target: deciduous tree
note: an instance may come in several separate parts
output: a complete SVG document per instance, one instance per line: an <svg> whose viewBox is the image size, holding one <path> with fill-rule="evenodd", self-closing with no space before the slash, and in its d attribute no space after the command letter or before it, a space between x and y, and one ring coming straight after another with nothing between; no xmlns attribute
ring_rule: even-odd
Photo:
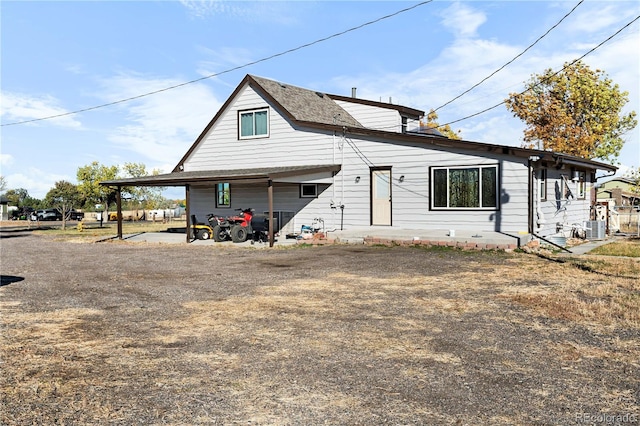
<svg viewBox="0 0 640 426"><path fill-rule="evenodd" d="M461 140L460 131L461 130L455 131L447 124L442 126L438 124L438 117L437 113L433 109L426 115L426 122L420 121L420 132L428 132L431 128L437 131L447 138Z"/></svg>
<svg viewBox="0 0 640 426"><path fill-rule="evenodd" d="M163 199L162 192L165 188L163 187L153 187L144 186L140 187L123 187L123 192L129 194L133 202L145 202L147 208L156 208L158 203ZM136 178L149 176L145 164L141 163L125 163L123 167L123 178ZM158 175L159 171L155 169L151 171L151 175Z"/></svg>
<svg viewBox="0 0 640 426"><path fill-rule="evenodd" d="M29 197L27 189L22 188L18 188L14 189L10 189L6 191L5 196L9 201L10 204L17 207L25 207L25 202Z"/></svg>
<svg viewBox="0 0 640 426"><path fill-rule="evenodd" d="M93 205L98 204L102 204L108 207L109 204L115 200L116 189L98 185L102 181L117 179L118 166L105 166L94 160L91 164L78 168L77 174L78 190L86 197L87 203Z"/></svg>
<svg viewBox="0 0 640 426"><path fill-rule="evenodd" d="M631 187L631 191L635 193L639 199L640 195L640 167L638 168L633 168L627 173L627 177L632 181Z"/></svg>
<svg viewBox="0 0 640 426"><path fill-rule="evenodd" d="M45 197L47 204L57 209L62 215L62 229L66 229L66 222L69 211L79 202L81 195L77 186L67 181L58 181Z"/></svg>
<svg viewBox="0 0 640 426"><path fill-rule="evenodd" d="M512 93L505 102L508 110L525 122L527 126L524 132L524 146L544 149L590 159L599 159L612 162L616 160L624 143L622 135L636 126L635 112L623 113L622 109L628 101L628 92L623 91L601 70L593 70L580 61L570 64L565 64L563 70L558 72L548 69L541 74L534 74L529 81L525 83L526 91L519 93Z"/></svg>

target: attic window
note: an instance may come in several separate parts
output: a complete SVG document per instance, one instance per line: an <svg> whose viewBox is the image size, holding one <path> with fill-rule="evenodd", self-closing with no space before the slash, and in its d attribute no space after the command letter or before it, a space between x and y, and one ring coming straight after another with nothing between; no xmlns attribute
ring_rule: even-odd
<svg viewBox="0 0 640 426"><path fill-rule="evenodd" d="M248 139L265 137L269 137L269 109L266 108L239 112L239 139Z"/></svg>

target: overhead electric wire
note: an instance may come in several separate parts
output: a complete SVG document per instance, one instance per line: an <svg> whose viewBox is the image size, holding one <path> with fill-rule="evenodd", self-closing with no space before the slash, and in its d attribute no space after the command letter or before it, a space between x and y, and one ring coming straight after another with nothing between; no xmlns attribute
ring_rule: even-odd
<svg viewBox="0 0 640 426"><path fill-rule="evenodd" d="M639 19L640 19L640 15L636 16L636 17L610 36L588 51L581 56L570 63L564 66L559 70L549 76L552 77L560 73L593 52L615 37ZM345 136L345 140L353 150L358 158L369 167L374 167L376 166L359 148L354 142ZM468 119L482 114L503 105L506 101L499 102L500 103L473 114L467 116L450 122L433 127L427 129L436 129L442 127ZM522 91L517 95L522 95L533 88L538 86L542 83L538 83L533 86ZM393 186L400 186L391 181Z"/></svg>
<svg viewBox="0 0 640 426"><path fill-rule="evenodd" d="M103 108L127 102L167 91L181 87L215 77L241 69L282 56L315 45L360 29L365 27L393 17L429 3L433 2L433 0L427 0L411 6L362 24L317 40L254 61L196 79L131 97L99 105L55 115L10 123L1 124L2 127L9 126L18 125L68 116Z"/></svg>
<svg viewBox="0 0 640 426"><path fill-rule="evenodd" d="M557 75L596 50L615 37L624 30L640 19L640 14L632 20L606 39L579 57L549 76L552 77ZM506 100L503 101L497 104L475 113L456 120L451 121L437 126L428 128L429 129L436 129L475 117L498 107L506 103ZM523 94L536 87L540 86L543 82L540 82L516 94L518 96Z"/></svg>
<svg viewBox="0 0 640 426"><path fill-rule="evenodd" d="M554 25L550 28L534 42L521 52L512 59L494 71L489 75L468 89L442 105L434 109L433 112L437 111L453 102L471 91L489 79L523 55L545 37L553 30L558 26L570 15L582 4L584 0L580 0L577 4Z"/></svg>

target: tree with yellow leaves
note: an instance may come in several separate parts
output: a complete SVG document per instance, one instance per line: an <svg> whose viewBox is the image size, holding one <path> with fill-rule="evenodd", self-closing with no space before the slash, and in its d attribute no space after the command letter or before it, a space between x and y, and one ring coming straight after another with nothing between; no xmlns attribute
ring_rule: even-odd
<svg viewBox="0 0 640 426"><path fill-rule="evenodd" d="M614 162L619 155L624 143L622 136L637 125L636 113L632 111L623 115L622 110L628 100L628 92L624 92L601 70L592 70L579 60L572 64L566 64L559 73L548 68L542 75L535 75L525 84L526 90L520 93L512 93L505 102L508 110L525 122L527 126L524 132L524 147L543 149L589 159L598 159Z"/></svg>
<svg viewBox="0 0 640 426"><path fill-rule="evenodd" d="M445 125L439 125L437 121L438 117L437 113L433 109L426 115L426 122L420 120L420 131L424 133L428 133L433 130L435 130L447 138L452 139L461 140L460 131L461 130L455 131L447 124Z"/></svg>

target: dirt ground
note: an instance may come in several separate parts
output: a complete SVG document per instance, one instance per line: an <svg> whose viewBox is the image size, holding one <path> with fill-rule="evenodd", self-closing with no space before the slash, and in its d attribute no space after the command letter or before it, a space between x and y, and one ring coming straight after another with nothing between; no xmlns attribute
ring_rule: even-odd
<svg viewBox="0 0 640 426"><path fill-rule="evenodd" d="M2 276L0 288L0 425L47 424L269 424L284 425L483 424L640 424L640 267L634 260L620 264L616 273L597 273L593 267L551 261L531 254L394 247L337 246L266 249L111 242L97 243L64 242L25 231L4 231L0 241Z"/></svg>

